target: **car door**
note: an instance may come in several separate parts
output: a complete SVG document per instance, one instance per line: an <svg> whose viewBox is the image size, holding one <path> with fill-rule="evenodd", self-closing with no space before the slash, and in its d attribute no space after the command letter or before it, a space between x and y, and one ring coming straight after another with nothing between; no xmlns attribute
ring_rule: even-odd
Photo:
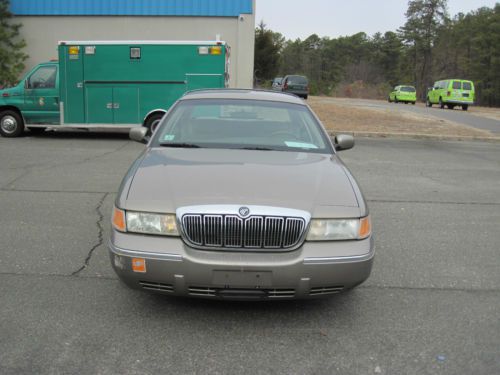
<svg viewBox="0 0 500 375"><path fill-rule="evenodd" d="M23 114L27 124L58 124L59 118L58 67L57 65L42 65L29 76L25 79L25 94L24 98L25 102Z"/></svg>

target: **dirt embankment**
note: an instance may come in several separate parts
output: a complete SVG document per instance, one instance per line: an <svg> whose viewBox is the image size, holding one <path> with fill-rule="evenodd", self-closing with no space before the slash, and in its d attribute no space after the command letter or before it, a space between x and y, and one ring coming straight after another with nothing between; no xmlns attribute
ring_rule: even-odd
<svg viewBox="0 0 500 375"><path fill-rule="evenodd" d="M402 110L373 106L361 107L357 105L353 106L348 99L337 99L317 97L309 97L308 103L320 118L328 131L335 132L372 133L379 133L409 135L409 134L450 137L461 137L498 138L493 134L485 130L477 129L438 118L431 115L420 114ZM492 118L500 120L500 110L484 108L471 108L471 111Z"/></svg>

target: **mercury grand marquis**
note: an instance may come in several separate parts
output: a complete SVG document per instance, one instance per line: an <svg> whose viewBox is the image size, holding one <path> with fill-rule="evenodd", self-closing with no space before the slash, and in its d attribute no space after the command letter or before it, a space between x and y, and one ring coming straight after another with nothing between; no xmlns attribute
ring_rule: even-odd
<svg viewBox="0 0 500 375"><path fill-rule="evenodd" d="M132 288L173 295L220 299L285 299L317 297L334 294L357 286L369 277L374 257L374 247L368 206L354 178L338 156L337 152L354 147L354 138L349 135L337 135L332 141L318 118L306 103L294 95L268 91L221 89L188 92L173 105L150 137L146 128L135 128L130 131L130 138L148 144L123 179L113 208L111 236L109 242L111 264L122 281Z"/></svg>

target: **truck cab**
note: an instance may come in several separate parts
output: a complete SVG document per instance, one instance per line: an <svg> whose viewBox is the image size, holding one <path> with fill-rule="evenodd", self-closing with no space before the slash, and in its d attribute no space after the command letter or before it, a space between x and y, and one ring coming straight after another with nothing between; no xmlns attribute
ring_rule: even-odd
<svg viewBox="0 0 500 375"><path fill-rule="evenodd" d="M19 83L13 87L0 90L0 135L7 137L13 137L21 135L26 127L30 128L33 131L46 129L44 125L49 125L58 124L60 116L59 111L59 76L58 71L59 67L57 62L52 61L37 65L21 79Z"/></svg>

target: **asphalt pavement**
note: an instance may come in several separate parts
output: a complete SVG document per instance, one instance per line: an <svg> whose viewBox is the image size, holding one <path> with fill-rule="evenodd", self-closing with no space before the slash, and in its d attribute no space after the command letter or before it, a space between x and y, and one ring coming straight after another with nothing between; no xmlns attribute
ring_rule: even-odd
<svg viewBox="0 0 500 375"><path fill-rule="evenodd" d="M500 374L500 146L494 143L383 139L358 139L355 148L340 154L360 183L370 205L376 239L376 257L372 275L367 282L353 291L320 300L252 303L211 301L165 297L129 290L118 281L110 265L106 247L111 209L120 180L143 146L117 134L49 133L15 139L0 138L0 321L0 374L213 374Z"/></svg>
<svg viewBox="0 0 500 375"><path fill-rule="evenodd" d="M364 108L390 109L392 110L407 111L418 114L430 116L454 122L460 124L469 126L478 129L489 131L496 135L500 134L500 121L490 118L482 116L480 113L469 112L463 111L459 106L452 110L448 109L441 109L436 105L430 108L428 108L422 105L415 105L400 103L390 103L378 100L348 99L350 100L325 97L322 100L335 103L337 101L341 101L342 105Z"/></svg>

